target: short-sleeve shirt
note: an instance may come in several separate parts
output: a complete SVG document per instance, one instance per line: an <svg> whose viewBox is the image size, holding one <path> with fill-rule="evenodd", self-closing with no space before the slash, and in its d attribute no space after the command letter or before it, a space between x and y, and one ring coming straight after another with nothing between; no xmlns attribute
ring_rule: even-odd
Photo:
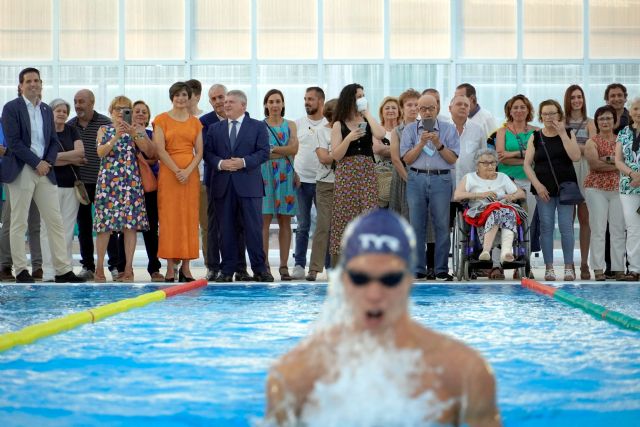
<svg viewBox="0 0 640 427"><path fill-rule="evenodd" d="M517 192L518 188L512 180L505 173L497 172L496 179L491 180L485 179L478 176L477 172L473 172L466 175L465 188L466 192L479 193L490 191L496 193L498 199L502 199L505 195ZM477 200L470 200L469 203L470 207L480 204L483 201Z"/></svg>
<svg viewBox="0 0 640 427"><path fill-rule="evenodd" d="M328 164L319 163L319 166L316 177L316 181L322 182L333 183L335 182L334 164L326 165ZM331 154L331 145L330 141L331 137L331 129L325 126L317 130L315 134L317 138L317 145L316 149L321 148L328 150Z"/></svg>
<svg viewBox="0 0 640 427"><path fill-rule="evenodd" d="M449 163L442 158L440 154L429 141L418 157L413 163L407 166L423 170L435 170L454 169L454 165ZM434 130L438 132L440 141L444 146L453 152L458 156L460 151L460 143L458 134L454 125L436 119L436 124ZM420 136L424 131L422 121L417 121L409 124L404 128L401 139L400 150L401 157L416 146L420 140ZM430 154L426 153L430 150L434 152Z"/></svg>

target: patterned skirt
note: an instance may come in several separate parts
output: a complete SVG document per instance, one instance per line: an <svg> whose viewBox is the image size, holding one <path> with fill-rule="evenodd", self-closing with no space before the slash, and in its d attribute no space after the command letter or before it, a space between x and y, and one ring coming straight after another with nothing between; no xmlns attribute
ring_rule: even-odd
<svg viewBox="0 0 640 427"><path fill-rule="evenodd" d="M357 155L343 158L337 165L335 173L334 206L331 225L330 246L330 254L337 256L340 252L340 245L343 232L349 222L359 215L378 206L377 184L373 160L369 156Z"/></svg>
<svg viewBox="0 0 640 427"><path fill-rule="evenodd" d="M493 211L487 218L484 226L477 227L478 235L482 245L484 242L484 235L496 225L500 229L508 229L517 234L517 224L516 215L513 210L506 208L502 208Z"/></svg>
<svg viewBox="0 0 640 427"><path fill-rule="evenodd" d="M394 167L391 183L389 209L390 209L404 217L409 222L409 210L406 195L406 183L400 176L396 169Z"/></svg>

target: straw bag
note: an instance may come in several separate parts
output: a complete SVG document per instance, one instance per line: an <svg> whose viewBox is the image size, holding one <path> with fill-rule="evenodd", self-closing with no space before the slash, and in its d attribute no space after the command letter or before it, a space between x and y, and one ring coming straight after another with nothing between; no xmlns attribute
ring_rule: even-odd
<svg viewBox="0 0 640 427"><path fill-rule="evenodd" d="M157 191L157 179L154 174L142 153L139 150L136 155L138 163L143 189L145 193Z"/></svg>

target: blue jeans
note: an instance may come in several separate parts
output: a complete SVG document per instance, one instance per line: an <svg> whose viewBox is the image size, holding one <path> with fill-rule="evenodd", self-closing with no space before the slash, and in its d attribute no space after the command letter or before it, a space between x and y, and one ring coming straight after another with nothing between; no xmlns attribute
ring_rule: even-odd
<svg viewBox="0 0 640 427"><path fill-rule="evenodd" d="M408 170L407 197L409 209L410 222L416 234L416 258L415 273L426 273L425 240L428 211L431 215L435 237L435 261L434 269L436 274L448 271L448 258L450 246L449 221L450 209L450 202L452 195L452 175L427 175Z"/></svg>
<svg viewBox="0 0 640 427"><path fill-rule="evenodd" d="M573 264L574 245L575 245L573 224L574 220L573 215L575 205L563 205L559 203L559 197L550 197L549 201L545 202L536 195L540 226L540 242L545 264L553 264L553 256L554 236L556 209L558 214L558 227L560 232L563 255L565 264Z"/></svg>
<svg viewBox="0 0 640 427"><path fill-rule="evenodd" d="M315 204L316 183L307 183L301 182L300 186L296 190L298 206L296 236L294 258L295 264L306 268L306 257L309 239L309 233L311 221L311 211L312 203Z"/></svg>

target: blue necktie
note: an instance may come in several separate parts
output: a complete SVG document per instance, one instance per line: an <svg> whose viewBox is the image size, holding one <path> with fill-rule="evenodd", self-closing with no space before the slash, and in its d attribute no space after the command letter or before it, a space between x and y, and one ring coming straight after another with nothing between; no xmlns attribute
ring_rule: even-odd
<svg viewBox="0 0 640 427"><path fill-rule="evenodd" d="M232 151L234 150L236 142L237 134L237 130L236 126L238 123L237 119L232 121L232 126L229 137L230 137L230 143Z"/></svg>

